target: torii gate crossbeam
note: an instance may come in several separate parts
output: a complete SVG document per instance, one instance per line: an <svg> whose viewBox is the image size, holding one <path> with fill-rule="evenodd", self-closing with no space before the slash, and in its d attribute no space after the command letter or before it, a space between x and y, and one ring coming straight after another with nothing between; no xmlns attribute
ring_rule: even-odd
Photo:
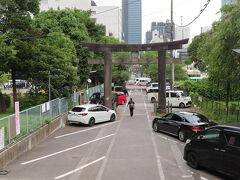
<svg viewBox="0 0 240 180"><path fill-rule="evenodd" d="M159 87L158 96L158 106L157 111L161 113L165 113L166 111L166 71L166 50L182 49L182 45L188 43L188 39L184 39L184 40L169 42L158 43L148 44L107 44L89 43L83 42L80 44L84 47L87 47L90 51L101 52L105 53L104 54L104 103L107 107L112 108L112 86L111 88L112 82L112 52L128 52L151 51L158 51L158 89Z"/></svg>

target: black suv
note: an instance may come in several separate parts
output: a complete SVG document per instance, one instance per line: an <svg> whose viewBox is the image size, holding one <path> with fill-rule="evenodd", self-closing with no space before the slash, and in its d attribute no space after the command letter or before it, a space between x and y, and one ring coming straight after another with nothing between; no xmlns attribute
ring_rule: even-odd
<svg viewBox="0 0 240 180"><path fill-rule="evenodd" d="M190 142L186 144L184 151L184 158L187 162L189 166L196 169L202 166L210 169L215 170L236 178L240 179L240 124L236 124L234 125L220 125L211 127L206 130L201 132L193 137Z"/></svg>

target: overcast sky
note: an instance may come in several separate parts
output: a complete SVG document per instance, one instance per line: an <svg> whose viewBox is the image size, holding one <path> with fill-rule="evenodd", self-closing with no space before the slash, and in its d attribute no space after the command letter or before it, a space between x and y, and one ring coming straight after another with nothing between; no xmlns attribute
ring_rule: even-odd
<svg viewBox="0 0 240 180"><path fill-rule="evenodd" d="M142 0L142 30L143 32L142 37L145 42L145 32L151 28L151 22L155 21L160 22L166 22L167 19L170 19L170 6L171 0ZM188 23L196 17L207 2L207 0L173 0L174 4L174 10L173 19L176 24L181 25L181 16L183 16L183 25ZM221 6L221 0L211 0L210 3L206 9L202 14L194 23L190 25L190 33L192 38L200 33L201 27L206 26L211 26L212 22L219 19L220 15L219 11ZM98 6L117 6L121 7L121 0L94 0Z"/></svg>

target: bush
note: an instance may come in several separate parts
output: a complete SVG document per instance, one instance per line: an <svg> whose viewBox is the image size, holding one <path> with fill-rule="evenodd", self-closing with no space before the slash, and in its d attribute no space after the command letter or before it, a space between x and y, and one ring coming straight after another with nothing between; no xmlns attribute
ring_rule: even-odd
<svg viewBox="0 0 240 180"><path fill-rule="evenodd" d="M206 79L207 80L192 81L194 80L183 81L179 83L180 86L186 93L190 94L192 93L197 94L201 96L203 96L209 99L216 100L224 100L225 96L225 94L224 90L219 87L218 85L211 83Z"/></svg>
<svg viewBox="0 0 240 180"><path fill-rule="evenodd" d="M32 107L43 103L47 101L47 97L42 95L37 95L39 94L35 95L36 94L32 95L26 95L19 98L20 105L20 109L21 111Z"/></svg>
<svg viewBox="0 0 240 180"><path fill-rule="evenodd" d="M11 99L10 95L4 94L3 95L0 91L0 112L6 112L6 110L10 107L11 103Z"/></svg>

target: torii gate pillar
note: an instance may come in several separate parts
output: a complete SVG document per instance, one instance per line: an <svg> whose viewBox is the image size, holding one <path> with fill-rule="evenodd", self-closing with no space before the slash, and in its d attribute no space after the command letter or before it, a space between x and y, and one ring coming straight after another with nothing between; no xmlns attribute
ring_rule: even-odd
<svg viewBox="0 0 240 180"><path fill-rule="evenodd" d="M112 108L113 104L112 106L112 53L110 49L105 49L104 54L104 105L108 107L108 108Z"/></svg>
<svg viewBox="0 0 240 180"><path fill-rule="evenodd" d="M158 82L158 90L159 88L158 95L158 103L157 112L162 113L166 113L166 78L165 80L166 74L166 51L158 51Z"/></svg>

